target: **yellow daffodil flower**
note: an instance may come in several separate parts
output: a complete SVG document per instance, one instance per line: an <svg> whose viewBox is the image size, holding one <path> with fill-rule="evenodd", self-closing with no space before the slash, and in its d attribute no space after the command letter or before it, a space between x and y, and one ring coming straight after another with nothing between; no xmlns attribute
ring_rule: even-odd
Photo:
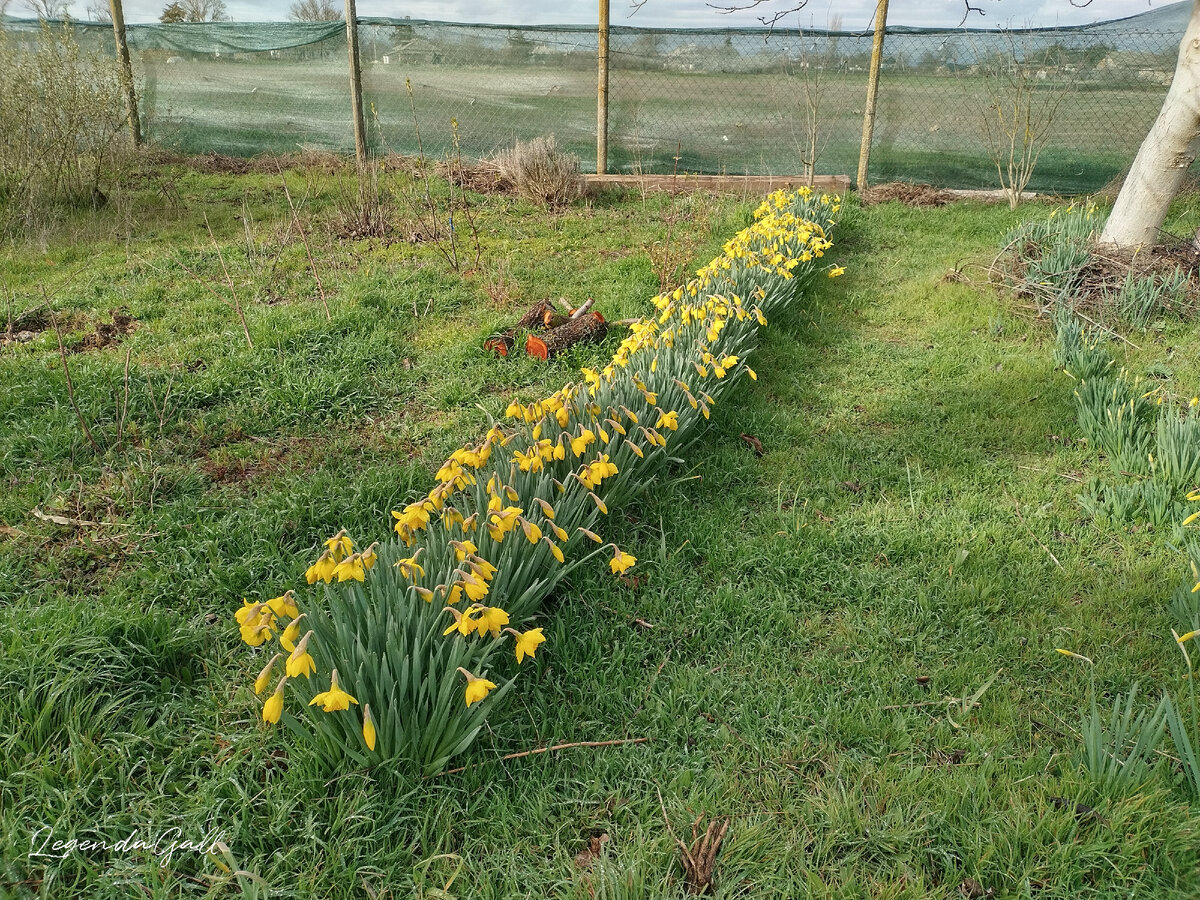
<svg viewBox="0 0 1200 900"><path fill-rule="evenodd" d="M293 600L294 594L294 590L289 590L283 595L266 601L266 604L276 616L290 618L294 618L299 615L299 611Z"/></svg>
<svg viewBox="0 0 1200 900"><path fill-rule="evenodd" d="M364 704L364 717L362 734L369 751L374 751L376 743L376 728L370 710L369 704Z"/></svg>
<svg viewBox="0 0 1200 900"><path fill-rule="evenodd" d="M419 554L416 556L402 559L393 564L393 567L399 569L402 576L414 581L419 577L424 577L425 573L424 569L417 561Z"/></svg>
<svg viewBox="0 0 1200 900"><path fill-rule="evenodd" d="M320 704L325 712L330 712L349 709L349 704L358 704L357 700L347 692L341 689L338 683L338 674L335 668L331 673L331 690L315 695L309 703L310 706Z"/></svg>
<svg viewBox="0 0 1200 900"><path fill-rule="evenodd" d="M267 688L275 664L279 659L282 654L276 653L263 668L254 683L254 690L256 694L260 694Z"/></svg>
<svg viewBox="0 0 1200 900"><path fill-rule="evenodd" d="M286 673L288 677L297 677L301 675L307 678L316 671L314 658L307 651L307 644L313 633L310 629L293 649L286 663Z"/></svg>
<svg viewBox="0 0 1200 900"><path fill-rule="evenodd" d="M363 565L366 570L370 570L375 564L378 558L376 550L377 542L371 544L368 548L361 553L360 557Z"/></svg>
<svg viewBox="0 0 1200 900"><path fill-rule="evenodd" d="M284 696L284 689L287 679L286 675L279 683L274 693L264 704L262 715L265 722L269 724L273 724L278 723L282 713Z"/></svg>
<svg viewBox="0 0 1200 900"><path fill-rule="evenodd" d="M306 570L306 579L309 584L315 584L318 580L329 583L332 579L337 563L331 551L325 550L315 563Z"/></svg>
<svg viewBox="0 0 1200 900"><path fill-rule="evenodd" d="M678 426L678 413L673 410L665 413L660 410L660 416L654 428L659 428L666 427L673 431L677 430Z"/></svg>
<svg viewBox="0 0 1200 900"><path fill-rule="evenodd" d="M483 607L480 612L479 617L475 623L477 634L482 637L486 633L490 632L493 637L498 637L503 626L509 624L509 617L505 610L498 607Z"/></svg>
<svg viewBox="0 0 1200 900"><path fill-rule="evenodd" d="M346 529L341 529L338 533L324 543L333 556L335 562L340 561L353 551L353 542L346 534Z"/></svg>
<svg viewBox="0 0 1200 900"><path fill-rule="evenodd" d="M519 522L529 543L535 544L542 538L542 533L539 526L524 519L525 518L518 517Z"/></svg>
<svg viewBox="0 0 1200 900"><path fill-rule="evenodd" d="M543 634L543 629L539 627L520 633L510 628L504 630L515 637L515 654L518 664L522 663L525 656L533 659L539 645L544 643L546 639Z"/></svg>
<svg viewBox="0 0 1200 900"><path fill-rule="evenodd" d="M636 558L632 555L614 547L615 551L614 557L610 562L610 568L613 574L622 574L636 563Z"/></svg>
<svg viewBox="0 0 1200 900"><path fill-rule="evenodd" d="M465 669L460 667L456 670L467 678L467 684L465 690L465 701L467 707L486 698L489 692L498 686L487 679L477 677Z"/></svg>
<svg viewBox="0 0 1200 900"><path fill-rule="evenodd" d="M291 621L280 636L280 643L289 653L295 649L295 641L299 638L300 621L305 618L307 614L302 614Z"/></svg>
<svg viewBox="0 0 1200 900"><path fill-rule="evenodd" d="M476 578L472 575L460 572L460 576L465 592L470 600L475 601L480 600L488 594L489 590L488 584L484 580Z"/></svg>
<svg viewBox="0 0 1200 900"><path fill-rule="evenodd" d="M339 583L350 580L365 581L366 568L360 554L354 554L339 562L334 572Z"/></svg>

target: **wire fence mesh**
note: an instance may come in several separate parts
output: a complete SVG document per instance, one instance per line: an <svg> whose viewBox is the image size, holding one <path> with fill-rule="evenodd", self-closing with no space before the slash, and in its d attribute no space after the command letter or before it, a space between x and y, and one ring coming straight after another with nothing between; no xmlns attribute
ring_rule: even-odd
<svg viewBox="0 0 1200 900"><path fill-rule="evenodd" d="M870 171L871 180L922 181L945 187L997 187L996 163L988 151L985 122L1021 93L1033 114L1055 109L1029 188L1066 193L1094 191L1126 168L1159 109L1173 72L1189 4L1178 4L1132 18L1085 27L1004 31L889 28L886 37ZM609 172L758 174L851 173L857 165L871 43L870 33L776 29L641 29L616 26L610 31ZM594 27L464 25L413 20L359 19L368 137L375 152L449 154L455 120L463 156L485 158L517 141L552 134L592 172L596 162L597 33ZM345 152L353 149L345 27L337 23L129 25L127 33L138 82L143 129L149 141L183 151L244 156L309 149ZM80 43L113 48L108 26L75 24ZM9 40L37 41L39 23L8 19L2 25Z"/></svg>

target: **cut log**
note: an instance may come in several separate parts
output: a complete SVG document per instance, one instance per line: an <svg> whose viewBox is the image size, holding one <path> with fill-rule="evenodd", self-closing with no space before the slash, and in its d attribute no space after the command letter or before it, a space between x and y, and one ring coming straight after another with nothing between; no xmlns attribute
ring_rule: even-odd
<svg viewBox="0 0 1200 900"><path fill-rule="evenodd" d="M555 311L552 303L548 300L542 300L532 306L522 317L510 331L527 330L545 326L546 315L554 315Z"/></svg>
<svg viewBox="0 0 1200 900"><path fill-rule="evenodd" d="M603 339L607 330L607 323L599 312L593 312L571 320L541 335L529 335L525 348L528 355L545 360L571 346L581 342L596 342Z"/></svg>
<svg viewBox="0 0 1200 900"><path fill-rule="evenodd" d="M556 313L553 304L548 300L542 300L533 305L512 328L489 336L484 342L483 347L501 357L507 357L514 348L516 341L516 334L520 331L552 327L567 320Z"/></svg>
<svg viewBox="0 0 1200 900"><path fill-rule="evenodd" d="M515 342L514 333L511 331L491 335L485 341L483 345L484 349L491 351L502 357L507 357L514 346Z"/></svg>

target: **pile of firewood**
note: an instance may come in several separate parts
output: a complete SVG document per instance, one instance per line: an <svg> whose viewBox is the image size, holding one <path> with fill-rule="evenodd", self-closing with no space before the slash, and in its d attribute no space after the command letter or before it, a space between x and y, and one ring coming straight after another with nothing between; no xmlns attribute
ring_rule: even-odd
<svg viewBox="0 0 1200 900"><path fill-rule="evenodd" d="M604 339L609 325L600 313L592 310L594 300L589 298L577 308L572 308L566 300L559 300L565 310L561 313L550 300L541 300L529 309L513 327L487 337L483 347L505 358L513 352L521 335L525 335L524 349L527 354L544 360L579 342L597 342Z"/></svg>

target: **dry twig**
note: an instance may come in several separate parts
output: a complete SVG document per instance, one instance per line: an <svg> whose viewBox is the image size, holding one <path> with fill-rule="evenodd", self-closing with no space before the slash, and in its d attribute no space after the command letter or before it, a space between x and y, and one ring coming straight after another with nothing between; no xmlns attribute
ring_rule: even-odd
<svg viewBox="0 0 1200 900"><path fill-rule="evenodd" d="M632 744L639 744L649 742L650 738L645 737L638 738L596 741L571 742L513 753L500 757L498 761L505 761L573 748L596 748ZM438 777L457 774L484 764L485 763L476 763L445 771L436 776L426 776L429 777Z"/></svg>
<svg viewBox="0 0 1200 900"><path fill-rule="evenodd" d="M331 315L323 283L319 275L307 235L298 217L297 209L294 204L287 185L286 178L280 177L291 211L292 221L300 235L306 252L312 274L317 285L326 316L327 321L331 321Z"/></svg>

